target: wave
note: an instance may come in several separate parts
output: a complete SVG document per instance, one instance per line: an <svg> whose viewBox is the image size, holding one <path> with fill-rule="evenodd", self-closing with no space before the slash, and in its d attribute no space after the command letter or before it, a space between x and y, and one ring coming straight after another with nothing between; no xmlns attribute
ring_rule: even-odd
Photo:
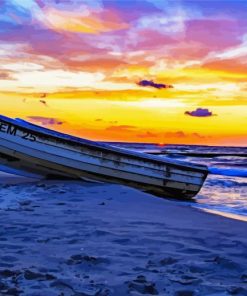
<svg viewBox="0 0 247 296"><path fill-rule="evenodd" d="M247 187L247 182L243 181L242 178L240 179L242 181L238 181L239 179L236 178L235 180L230 180L226 178L225 179L215 178L212 177L207 179L206 184L208 186L214 186L225 187L236 188Z"/></svg>
<svg viewBox="0 0 247 296"><path fill-rule="evenodd" d="M209 168L209 173L217 175L229 176L240 177L247 177L247 169L224 168L210 167Z"/></svg>

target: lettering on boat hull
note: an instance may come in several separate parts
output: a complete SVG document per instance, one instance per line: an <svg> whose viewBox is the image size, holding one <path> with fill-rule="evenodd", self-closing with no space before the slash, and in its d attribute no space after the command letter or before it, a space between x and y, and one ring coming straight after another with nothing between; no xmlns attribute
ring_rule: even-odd
<svg viewBox="0 0 247 296"><path fill-rule="evenodd" d="M36 140L36 136L33 134L29 132L27 132L17 128L16 126L2 122L0 120L0 131L1 133L5 133L14 136L18 136L25 140L32 141L30 142L35 142Z"/></svg>

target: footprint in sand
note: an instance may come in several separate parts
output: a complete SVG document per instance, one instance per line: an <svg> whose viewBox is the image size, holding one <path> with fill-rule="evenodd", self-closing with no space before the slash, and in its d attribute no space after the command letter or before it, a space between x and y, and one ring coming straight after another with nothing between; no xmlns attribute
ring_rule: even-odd
<svg viewBox="0 0 247 296"><path fill-rule="evenodd" d="M84 264L82 263L89 265L96 265L104 263L108 263L108 260L105 258L96 257L85 255L75 254L77 255L73 255L65 262L69 265L71 265Z"/></svg>
<svg viewBox="0 0 247 296"><path fill-rule="evenodd" d="M176 291L174 295L175 296L194 296L195 294L193 290L178 290L180 291Z"/></svg>
<svg viewBox="0 0 247 296"><path fill-rule="evenodd" d="M202 282L202 280L194 276L188 275L182 275L180 276L176 275L178 276L173 276L169 277L169 279L171 282L175 282L180 284L183 285L187 285L198 284Z"/></svg>
<svg viewBox="0 0 247 296"><path fill-rule="evenodd" d="M137 292L141 294L157 295L159 294L158 291L155 286L155 283L147 281L146 277L143 275L139 275L133 281L127 282L128 286L129 292Z"/></svg>
<svg viewBox="0 0 247 296"><path fill-rule="evenodd" d="M34 272L30 270L25 270L24 274L24 278L27 280L37 280L42 281L43 279L43 281L47 280L48 281L55 280L56 278L56 277L50 274L46 273L45 274Z"/></svg>
<svg viewBox="0 0 247 296"><path fill-rule="evenodd" d="M214 264L219 266L223 268L231 269L231 270L235 269L236 270L240 270L242 269L240 265L232 260L225 257L219 256L217 256L211 259L205 260L205 262L213 263Z"/></svg>
<svg viewBox="0 0 247 296"><path fill-rule="evenodd" d="M167 257L165 258L164 258L160 260L150 260L148 261L146 266L147 268L162 267L172 265L178 262L180 260L172 257Z"/></svg>

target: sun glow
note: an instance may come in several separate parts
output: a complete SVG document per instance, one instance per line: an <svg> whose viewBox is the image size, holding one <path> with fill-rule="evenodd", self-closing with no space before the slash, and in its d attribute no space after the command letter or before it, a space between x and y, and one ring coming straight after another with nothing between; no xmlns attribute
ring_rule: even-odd
<svg viewBox="0 0 247 296"><path fill-rule="evenodd" d="M173 100L155 99L146 99L148 100L143 100L139 102L135 102L132 104L136 104L134 105L145 108L167 108L172 107L170 108L179 107L184 107L186 104L181 101L177 100Z"/></svg>

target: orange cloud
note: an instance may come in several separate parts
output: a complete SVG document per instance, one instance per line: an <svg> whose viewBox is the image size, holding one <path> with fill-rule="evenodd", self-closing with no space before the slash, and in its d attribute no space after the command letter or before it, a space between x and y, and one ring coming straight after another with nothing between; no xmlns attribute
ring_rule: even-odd
<svg viewBox="0 0 247 296"><path fill-rule="evenodd" d="M12 80L13 79L11 75L11 72L7 71L0 71L0 80Z"/></svg>
<svg viewBox="0 0 247 296"><path fill-rule="evenodd" d="M116 126L110 126L106 128L106 131L118 132L127 131L131 131L136 128L135 126L127 125L120 125Z"/></svg>
<svg viewBox="0 0 247 296"><path fill-rule="evenodd" d="M47 21L46 24L49 27L59 31L65 31L78 33L93 34L97 34L119 30L128 28L128 24L121 21L121 20L114 11L106 10L99 12L95 12L87 10L86 12L63 11L52 8L46 8L44 12Z"/></svg>
<svg viewBox="0 0 247 296"><path fill-rule="evenodd" d="M93 58L91 57L83 61L77 60L76 59L68 61L67 62L66 66L71 69L76 69L93 72L94 71L104 71L104 72L117 70L118 68L125 67L128 65L125 61L118 59L114 59L110 57L101 58L103 57Z"/></svg>
<svg viewBox="0 0 247 296"><path fill-rule="evenodd" d="M229 72L232 74L247 75L247 68L243 58L237 58L239 59L234 58L232 59L223 59L211 61L206 62L202 67L213 71L228 72Z"/></svg>

